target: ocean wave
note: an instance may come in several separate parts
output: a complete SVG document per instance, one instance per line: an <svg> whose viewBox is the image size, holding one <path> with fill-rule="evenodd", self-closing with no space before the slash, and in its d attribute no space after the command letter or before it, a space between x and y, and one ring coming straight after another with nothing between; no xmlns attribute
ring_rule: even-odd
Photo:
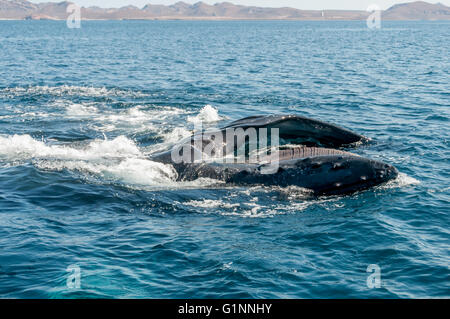
<svg viewBox="0 0 450 319"><path fill-rule="evenodd" d="M72 171L77 171L96 175L101 178L108 181L116 181L134 185L157 185L168 182L174 182L178 175L172 166L148 160L133 141L123 136L118 137L112 140L97 140L93 141L83 148L77 148L71 145L48 145L41 141L36 140L28 135L15 135L6 137L0 137L0 158L18 162L31 161L40 169L59 171L65 169Z"/></svg>
<svg viewBox="0 0 450 319"><path fill-rule="evenodd" d="M37 140L28 135L15 135L11 136L0 136L0 161L6 161L6 166L16 166L31 161L38 169L56 171L66 170L83 173L89 177L93 176L104 182L119 182L130 188L149 190L162 189L199 188L220 184L223 182L207 178L202 178L188 182L177 182L177 173L173 166L149 160L144 152L131 140L124 136L120 136L112 140L95 140L84 146L66 145L49 145L42 141Z"/></svg>
<svg viewBox="0 0 450 319"><path fill-rule="evenodd" d="M167 165L149 160L137 158L128 158L118 162L106 162L100 163L81 161L56 161L40 160L35 163L38 168L46 170L59 171L66 169L72 171L77 171L94 175L104 181L119 182L126 185L139 186L160 186L169 183L175 183L177 177L177 173L171 165Z"/></svg>
<svg viewBox="0 0 450 319"><path fill-rule="evenodd" d="M203 200L193 200L185 203L185 205L194 206L192 207L209 208L225 208L229 209L239 207L240 205L241 204L233 203L227 203L222 200L216 200L207 199Z"/></svg>
<svg viewBox="0 0 450 319"><path fill-rule="evenodd" d="M67 105L66 113L67 115L72 116L89 116L97 114L99 112L97 108L93 106L89 106L81 104L72 104L68 106Z"/></svg>
<svg viewBox="0 0 450 319"><path fill-rule="evenodd" d="M171 127L173 122L180 119L187 111L179 108L166 106L167 107L150 107L139 105L127 109L115 110L106 109L103 105L96 106L92 103L69 103L64 106L66 115L72 119L88 120L87 124L90 128L103 133L106 132L141 132L154 133L164 139L174 139L179 135L175 134L177 128L174 127L174 136L170 138L171 131L167 133L167 129Z"/></svg>
<svg viewBox="0 0 450 319"><path fill-rule="evenodd" d="M34 158L52 158L74 160L94 160L104 158L113 158L131 156L142 156L142 154L134 142L123 136L118 137L113 140L97 140L93 141L84 149L80 149L65 145L48 145L41 141L34 139L28 135L12 135L14 136L0 137L0 157L19 160L28 160Z"/></svg>
<svg viewBox="0 0 450 319"><path fill-rule="evenodd" d="M248 218L265 218L280 214L281 213L269 207L252 202L236 203L227 202L221 199L205 199L203 200L193 200L183 203L183 206L188 206L193 209L200 213L217 213L223 216L236 216Z"/></svg>
<svg viewBox="0 0 450 319"><path fill-rule="evenodd" d="M45 95L60 96L70 96L93 97L130 96L128 97L147 97L148 94L138 91L127 90L115 88L97 87L61 85L63 86L38 86L18 87L6 88L0 89L0 96L11 97L38 95L47 94Z"/></svg>
<svg viewBox="0 0 450 319"><path fill-rule="evenodd" d="M218 110L212 106L210 105L205 105L196 116L189 116L187 119L188 122L196 124L201 123L208 123L217 122L221 120L222 118L219 114Z"/></svg>
<svg viewBox="0 0 450 319"><path fill-rule="evenodd" d="M164 143L168 144L172 144L182 140L183 139L192 135L191 131L184 127L177 127L167 133L163 133L162 135L164 140Z"/></svg>

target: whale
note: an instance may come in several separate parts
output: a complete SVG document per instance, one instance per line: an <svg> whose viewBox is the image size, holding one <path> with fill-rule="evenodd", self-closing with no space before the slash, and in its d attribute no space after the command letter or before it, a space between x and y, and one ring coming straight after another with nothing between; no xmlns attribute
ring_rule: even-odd
<svg viewBox="0 0 450 319"><path fill-rule="evenodd" d="M297 115L258 115L244 118L233 122L223 128L222 130L233 128L240 128L244 129L253 128L268 128L266 129L278 128L279 132L280 138L287 142L309 146L320 146L332 148L347 146L360 142L362 143L368 141L366 137L339 126L333 124L310 118Z"/></svg>
<svg viewBox="0 0 450 319"><path fill-rule="evenodd" d="M394 166L349 152L348 149L368 141L367 137L333 124L297 115L258 115L237 120L222 128L208 132L197 133L179 142L171 149L151 156L151 160L172 165L178 173L177 181L192 181L202 178L209 178L224 182L228 185L247 186L255 185L288 187L295 186L303 188L316 196L344 195L366 190L394 179L398 176L398 171ZM275 157L273 152L262 159L253 160L246 151L244 161L223 161L223 157L235 154L237 149L247 146L245 138L235 144L227 140L227 131L239 129L277 129L280 141ZM206 159L202 156L207 148L211 149L212 144L220 156ZM184 153L180 161L174 161L174 148ZM228 148L228 144L233 144L233 149Z"/></svg>

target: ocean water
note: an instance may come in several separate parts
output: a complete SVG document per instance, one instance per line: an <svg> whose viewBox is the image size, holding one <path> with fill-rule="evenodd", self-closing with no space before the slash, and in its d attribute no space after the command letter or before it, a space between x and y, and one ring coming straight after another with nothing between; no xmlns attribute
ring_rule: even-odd
<svg viewBox="0 0 450 319"><path fill-rule="evenodd" d="M450 167L450 90L450 22L384 22L382 30L370 31L363 22L210 22L162 21L82 22L81 29L67 29L65 22L39 21L0 21L0 298L397 298L450 297L449 233ZM308 198L296 188L234 187L205 179L180 184L172 167L150 161L148 156L186 136L199 120L215 127L246 116L274 113L295 113L338 124L370 137L373 141L353 152L396 165L401 174L396 180L371 190L344 197ZM369 264L380 270L381 288L368 288ZM73 277L79 268L80 288L71 286Z"/></svg>

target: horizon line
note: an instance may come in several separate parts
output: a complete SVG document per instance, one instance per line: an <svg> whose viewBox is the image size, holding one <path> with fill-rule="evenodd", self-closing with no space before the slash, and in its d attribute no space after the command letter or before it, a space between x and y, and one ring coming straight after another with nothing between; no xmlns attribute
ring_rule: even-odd
<svg viewBox="0 0 450 319"><path fill-rule="evenodd" d="M76 4L81 8L94 8L96 7L104 9L119 9L132 6L137 8L141 10L149 5L157 6L161 5L167 7L175 5L178 3L183 3L192 6L201 3L212 6L225 3L229 3L236 6L253 7L273 9L277 9L284 8L294 9L302 11L366 11L366 9L343 9L333 8L311 9L302 9L297 7L283 6L266 6L258 4L259 5L252 5L236 4L231 1L224 0L215 2L214 4L210 4L206 2L198 0L194 3L190 3L185 1L180 0L178 1L174 0L172 4L150 3L150 2L140 6L132 4L127 4L118 7L110 6L92 5L88 6L84 5L78 5L76 0L71 1L63 0L59 1L43 0L24 0L36 4L51 3L63 3L67 2ZM380 11L386 11L396 5L412 3L419 2L436 5L441 4L445 6L449 6L439 1L435 2L431 2L420 0L413 1L403 0Z"/></svg>

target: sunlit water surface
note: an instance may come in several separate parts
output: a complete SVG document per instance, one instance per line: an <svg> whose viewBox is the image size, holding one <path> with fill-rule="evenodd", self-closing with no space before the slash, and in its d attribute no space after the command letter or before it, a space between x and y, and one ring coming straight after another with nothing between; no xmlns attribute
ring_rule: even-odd
<svg viewBox="0 0 450 319"><path fill-rule="evenodd" d="M382 30L370 31L363 22L125 22L83 22L80 30L67 29L65 22L37 21L0 21L0 298L77 298L81 297L134 298L360 298L450 297L449 246L449 167L450 147L449 120L450 24L446 22L384 22ZM149 161L148 156L189 135L195 123L202 121L214 127L246 116L275 113L294 113L336 123L372 138L372 142L354 152L393 164L401 171L400 177L389 184L351 196L312 199L296 188L234 187L205 179L187 183L177 182L173 167ZM373 263L381 268L381 289L369 289L367 267ZM70 264L81 268L81 289L69 289L66 284Z"/></svg>

